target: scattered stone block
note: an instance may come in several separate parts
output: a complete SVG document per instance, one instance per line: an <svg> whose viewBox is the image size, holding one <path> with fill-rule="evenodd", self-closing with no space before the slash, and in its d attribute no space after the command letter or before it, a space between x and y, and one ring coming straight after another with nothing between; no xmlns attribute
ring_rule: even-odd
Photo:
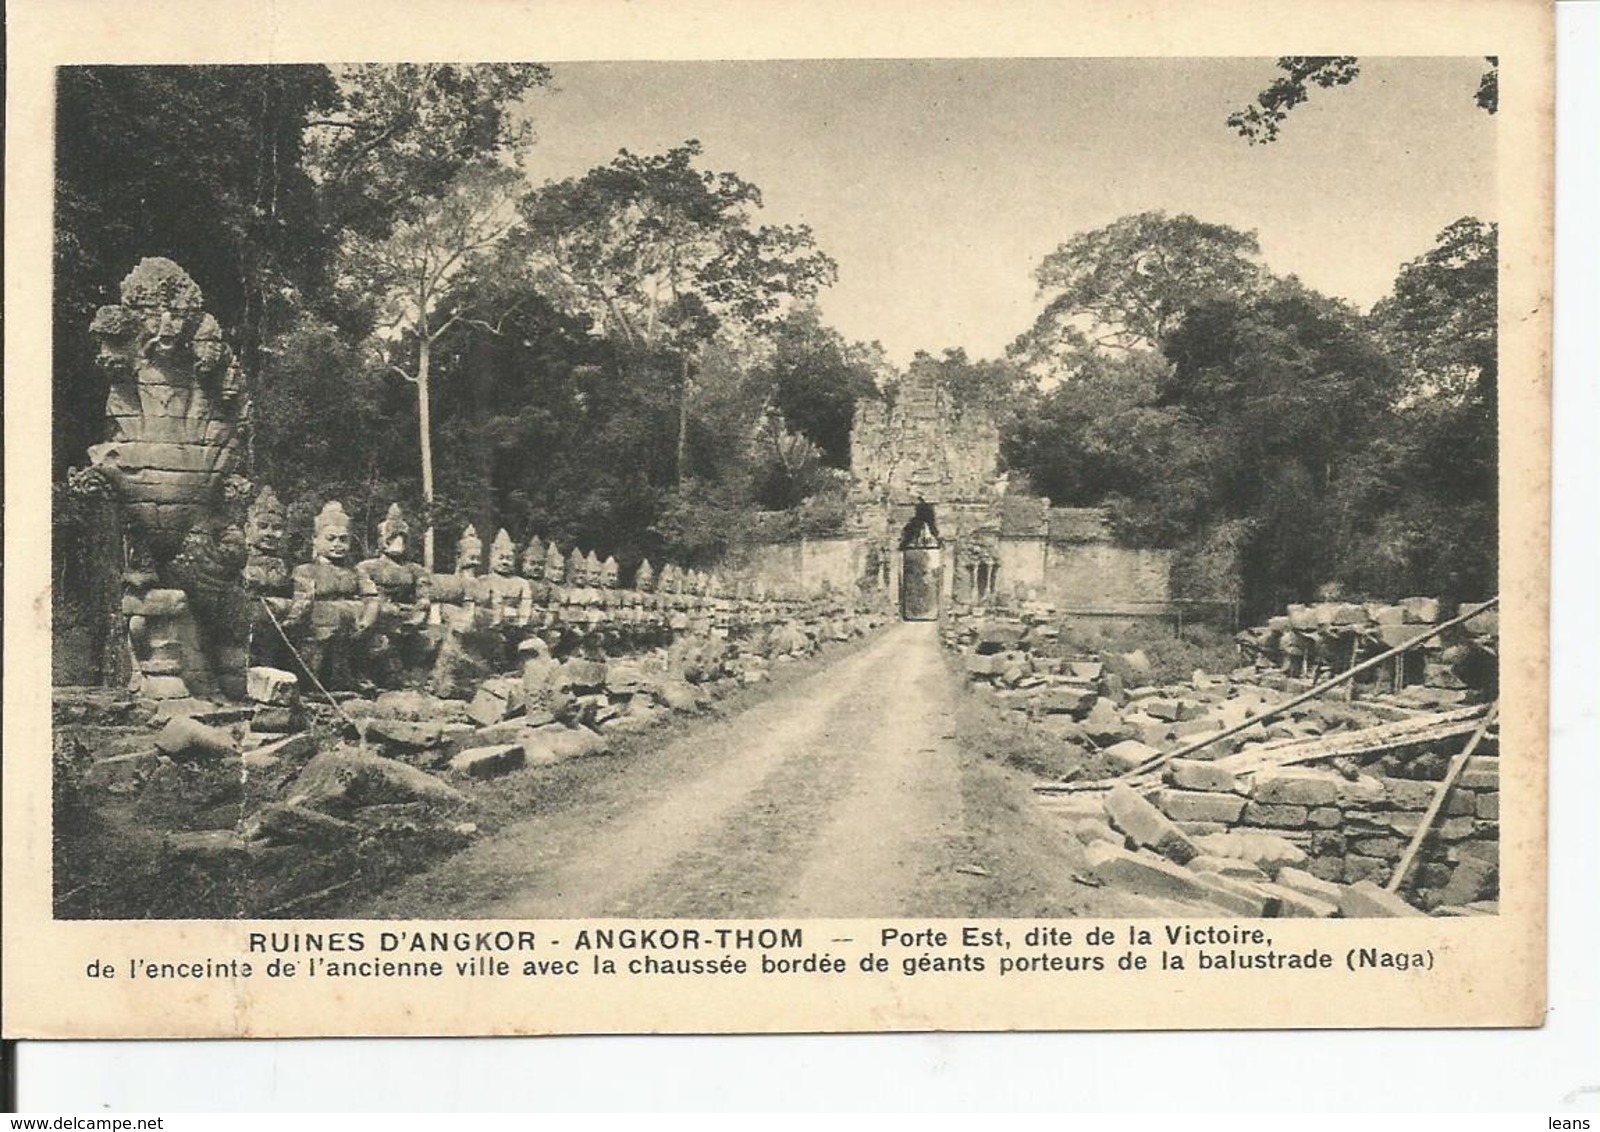
<svg viewBox="0 0 1600 1132"><path fill-rule="evenodd" d="M461 751L450 760L450 769L473 778L490 778L506 774L525 765L525 750L520 744L500 744L491 746L475 747Z"/></svg>
<svg viewBox="0 0 1600 1132"><path fill-rule="evenodd" d="M1252 799L1261 804L1304 807L1333 805L1339 799L1342 777L1333 772L1301 767L1266 768L1255 774L1251 792Z"/></svg>
<svg viewBox="0 0 1600 1132"><path fill-rule="evenodd" d="M1251 801L1245 808L1242 820L1248 825L1288 829L1302 829L1306 824L1309 812L1306 806L1298 805L1265 804Z"/></svg>
<svg viewBox="0 0 1600 1132"><path fill-rule="evenodd" d="M317 751L317 743L312 735L303 732L257 746L247 751L242 755L242 764L247 772L260 772L274 769L286 763L292 763L311 758Z"/></svg>
<svg viewBox="0 0 1600 1132"><path fill-rule="evenodd" d="M1091 712L1098 698L1093 691L1065 686L1056 686L1041 692L1037 700L1039 710L1046 714L1064 714L1076 716L1086 716Z"/></svg>
<svg viewBox="0 0 1600 1132"><path fill-rule="evenodd" d="M1119 783L1108 791L1105 798L1105 810L1113 825L1136 843L1149 848L1182 865L1200 853L1193 841L1154 806L1129 787Z"/></svg>
<svg viewBox="0 0 1600 1132"><path fill-rule="evenodd" d="M1095 742L1103 744L1112 744L1131 737L1129 728L1111 701L1104 697L1097 697L1092 708L1082 721L1086 731Z"/></svg>
<svg viewBox="0 0 1600 1132"><path fill-rule="evenodd" d="M359 827L354 824L299 804L287 803L271 803L259 810L246 824L244 832L248 841L266 841L271 844L331 844L351 839L359 833Z"/></svg>
<svg viewBox="0 0 1600 1132"><path fill-rule="evenodd" d="M1220 720L1212 718L1199 718L1180 721L1172 725L1172 734L1178 739L1189 739L1210 732L1221 731L1224 726Z"/></svg>
<svg viewBox="0 0 1600 1132"><path fill-rule="evenodd" d="M1067 662L1066 672L1076 678L1092 681L1098 681L1104 676L1104 664L1099 661L1081 661L1075 660Z"/></svg>
<svg viewBox="0 0 1600 1132"><path fill-rule="evenodd" d="M1313 828L1328 829L1338 828L1342 824L1343 818L1342 812L1336 807L1328 806L1308 809L1307 820L1307 825Z"/></svg>
<svg viewBox="0 0 1600 1132"><path fill-rule="evenodd" d="M1353 853L1345 856L1343 879L1347 885L1365 881L1370 881L1380 885L1387 882L1393 867L1389 861Z"/></svg>
<svg viewBox="0 0 1600 1132"><path fill-rule="evenodd" d="M1203 881L1203 874L1196 874L1156 855L1145 853L1135 853L1105 842L1097 841L1083 847L1087 869L1097 879L1131 893L1152 897L1196 901L1205 901L1210 891Z"/></svg>
<svg viewBox="0 0 1600 1132"><path fill-rule="evenodd" d="M1339 906L1337 902L1282 885L1281 881L1275 884L1270 882L1260 886L1263 893L1272 903L1274 909L1273 914L1281 917L1304 918L1330 918L1339 914Z"/></svg>
<svg viewBox="0 0 1600 1132"><path fill-rule="evenodd" d="M1171 785L1180 789L1226 793L1240 793L1240 782L1233 773L1208 761L1192 759L1173 759L1166 764L1163 777Z"/></svg>
<svg viewBox="0 0 1600 1132"><path fill-rule="evenodd" d="M1248 881L1268 881L1268 875L1254 863L1240 859L1203 854L1188 862L1188 868L1197 871L1218 874Z"/></svg>
<svg viewBox="0 0 1600 1132"><path fill-rule="evenodd" d="M1291 866L1281 867L1276 876L1276 883L1283 887L1331 904L1337 908L1341 886L1304 870Z"/></svg>
<svg viewBox="0 0 1600 1132"><path fill-rule="evenodd" d="M175 858L203 863L223 863L245 857L249 851L245 840L232 830L204 830L168 833L165 840L165 848Z"/></svg>
<svg viewBox="0 0 1600 1132"><path fill-rule="evenodd" d="M1123 847L1126 838L1113 830L1102 820L1091 818L1079 818L1072 822L1070 828L1079 841L1085 844L1098 841Z"/></svg>
<svg viewBox="0 0 1600 1132"><path fill-rule="evenodd" d="M1156 806L1169 817L1178 822L1212 822L1229 825L1238 821L1246 805L1246 799L1238 795L1199 791L1190 791L1170 788L1158 791L1154 799Z"/></svg>
<svg viewBox="0 0 1600 1132"><path fill-rule="evenodd" d="M237 743L229 732L199 722L189 717L178 717L169 720L155 739L155 748L175 762L208 761L217 760L237 753Z"/></svg>
<svg viewBox="0 0 1600 1132"><path fill-rule="evenodd" d="M257 704L276 706L292 706L298 698L298 678L294 673L266 666L251 666L246 671L246 694L248 699Z"/></svg>
<svg viewBox="0 0 1600 1132"><path fill-rule="evenodd" d="M1418 917L1424 915L1421 911L1408 904L1398 896L1387 891L1371 880L1360 880L1342 889L1339 902L1339 912L1344 918L1405 917Z"/></svg>
<svg viewBox="0 0 1600 1132"><path fill-rule="evenodd" d="M439 721L416 721L393 718L375 717L364 721L361 730L361 738L364 743L397 749L401 752L417 752L441 747L445 740L445 725Z"/></svg>
<svg viewBox="0 0 1600 1132"><path fill-rule="evenodd" d="M320 809L351 809L370 805L416 802L448 808L460 806L467 800L460 792L426 772L399 761L345 748L320 752L309 762L294 782L289 799Z"/></svg>
<svg viewBox="0 0 1600 1132"><path fill-rule="evenodd" d="M1476 794L1474 799L1475 815L1479 818L1485 820L1498 821L1500 797L1498 790Z"/></svg>
<svg viewBox="0 0 1600 1132"><path fill-rule="evenodd" d="M1253 882L1213 872L1198 872L1193 874L1205 891L1205 898L1209 903L1235 915L1251 917L1261 917L1275 914L1275 903L1262 888Z"/></svg>
<svg viewBox="0 0 1600 1132"><path fill-rule="evenodd" d="M1438 784L1430 781L1416 781L1404 779L1390 778L1384 780L1386 799L1390 805L1400 809L1425 810L1429 807L1438 788Z"/></svg>
<svg viewBox="0 0 1600 1132"><path fill-rule="evenodd" d="M1468 760L1457 780L1457 788L1474 791L1499 789L1499 757L1487 757L1480 755L1474 755Z"/></svg>
<svg viewBox="0 0 1600 1132"><path fill-rule="evenodd" d="M1102 749L1101 754L1115 765L1124 769L1131 769L1160 753L1156 748L1134 739L1127 739Z"/></svg>

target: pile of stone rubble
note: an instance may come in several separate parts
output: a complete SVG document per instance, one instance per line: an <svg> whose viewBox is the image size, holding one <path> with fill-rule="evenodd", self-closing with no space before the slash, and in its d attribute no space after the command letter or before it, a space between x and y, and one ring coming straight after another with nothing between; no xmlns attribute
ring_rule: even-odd
<svg viewBox="0 0 1600 1132"><path fill-rule="evenodd" d="M1142 653L1109 657L1075 653L1061 645L1061 626L1046 610L1028 610L955 619L946 629L946 643L959 651L971 686L1023 726L1077 755L1078 774L1036 786L1042 805L1061 815L1084 844L1094 878L1149 895L1195 900L1241 915L1466 915L1492 912L1497 894L1499 781L1496 736L1483 721L1487 708L1440 657L1428 665L1442 686L1413 683L1393 692L1387 679L1366 685L1353 699L1342 689L1295 704L1310 684L1280 670L1276 659L1260 650L1227 674L1194 673L1186 682L1127 685L1152 667ZM1444 787L1453 760L1481 728L1488 734ZM1398 894L1387 890L1398 866L1406 871ZM1429 831L1414 851L1410 845L1426 817ZM1461 634L1476 647L1491 634Z"/></svg>
<svg viewBox="0 0 1600 1132"><path fill-rule="evenodd" d="M521 647L520 670L476 681L466 697L446 697L425 689L321 693L287 670L256 665L247 673L247 703L208 705L139 699L110 689L57 688L54 695L58 750L76 751L82 795L124 798L139 825L162 834L164 856L175 870L232 868L251 879L251 908L267 913L295 910L291 901L318 887L307 878L323 873L334 888L372 840L422 839L436 852L460 847L478 832L468 783L617 750L624 737L706 709L738 688L765 683L776 668L874 630L882 618L824 597L781 620L738 632L670 633L666 643L610 658L594 653L554 657L541 637L529 637Z"/></svg>

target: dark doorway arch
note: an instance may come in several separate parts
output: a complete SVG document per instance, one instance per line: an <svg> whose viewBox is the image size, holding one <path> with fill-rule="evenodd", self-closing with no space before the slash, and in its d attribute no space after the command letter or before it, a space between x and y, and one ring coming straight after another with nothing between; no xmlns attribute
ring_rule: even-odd
<svg viewBox="0 0 1600 1132"><path fill-rule="evenodd" d="M939 616L943 574L942 547L933 506L925 501L918 501L911 519L902 530L900 542L901 564L900 607L902 619L914 621L936 620Z"/></svg>

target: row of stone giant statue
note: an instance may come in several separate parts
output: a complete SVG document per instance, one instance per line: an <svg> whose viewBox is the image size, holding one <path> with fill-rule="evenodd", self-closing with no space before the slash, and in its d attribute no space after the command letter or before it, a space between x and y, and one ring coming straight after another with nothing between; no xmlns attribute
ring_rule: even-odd
<svg viewBox="0 0 1600 1132"><path fill-rule="evenodd" d="M142 259L122 284L121 304L99 309L90 328L99 345L98 363L108 380L107 439L89 449L89 467L71 477L79 492L109 505L106 536L115 538L129 674L145 694L160 698L242 691L244 671L255 663L298 668L330 690L423 679L437 661L470 656L491 669L513 664L518 649L537 635L547 648L604 650L631 636L648 643L681 631L717 633L784 620L809 601L793 591L778 593L693 570L639 564L630 589L621 588L619 563L534 538L519 552L506 530L496 533L485 562L482 542L470 526L458 540L455 571L438 575L409 559L410 527L396 504L376 532L378 553L354 564L352 522L339 502L328 502L314 519L311 560L291 568L284 558L286 513L270 488L255 496L239 530L238 511L253 489L236 473L242 396L238 368L194 281L170 259Z"/></svg>

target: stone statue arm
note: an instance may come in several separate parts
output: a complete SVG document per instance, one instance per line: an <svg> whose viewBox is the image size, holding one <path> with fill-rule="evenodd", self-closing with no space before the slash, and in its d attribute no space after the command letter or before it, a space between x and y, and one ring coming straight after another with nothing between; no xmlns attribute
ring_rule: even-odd
<svg viewBox="0 0 1600 1132"><path fill-rule="evenodd" d="M313 572L308 568L297 568L292 574L292 593L288 608L282 619L285 628L308 624L312 607L316 600L316 584Z"/></svg>

